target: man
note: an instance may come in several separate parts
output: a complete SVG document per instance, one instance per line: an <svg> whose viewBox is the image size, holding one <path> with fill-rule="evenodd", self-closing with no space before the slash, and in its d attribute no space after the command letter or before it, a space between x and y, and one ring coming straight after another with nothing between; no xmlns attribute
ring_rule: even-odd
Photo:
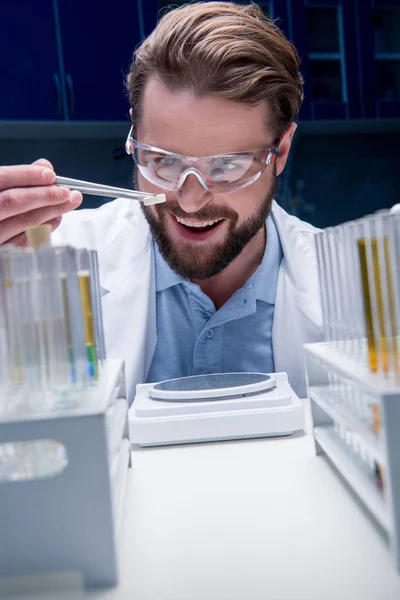
<svg viewBox="0 0 400 600"><path fill-rule="evenodd" d="M0 242L25 243L25 228L49 221L55 230L53 241L98 249L99 255L107 354L125 358L129 401L133 401L136 383L209 372L250 371L287 371L292 385L301 396L305 394L302 343L321 339L321 321L314 244L314 228L285 213L274 201L278 177L285 167L302 99L302 82L296 50L256 5L245 6L221 1L184 6L167 14L136 53L127 81L131 107L132 127L127 140L127 148L135 160L134 177L137 188L150 193L166 193L167 203L143 208L127 200L116 200L97 210L70 212L82 202L79 194L53 186L55 176L49 163L40 161L31 166L0 168Z"/></svg>

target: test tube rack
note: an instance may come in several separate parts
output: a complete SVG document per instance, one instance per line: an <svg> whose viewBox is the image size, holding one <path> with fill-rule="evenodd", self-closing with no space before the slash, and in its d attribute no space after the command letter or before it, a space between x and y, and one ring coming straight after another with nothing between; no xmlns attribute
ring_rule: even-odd
<svg viewBox="0 0 400 600"><path fill-rule="evenodd" d="M47 409L31 407L23 412L10 408L1 410L0 419L0 577L13 578L24 576L65 572L80 572L87 587L110 586L118 582L118 545L128 468L131 464L128 419L128 407L126 399L123 361L106 359L97 384L85 389L79 402ZM23 452L17 453L20 468L6 476L4 464L8 449L15 452L16 448L26 448L29 465L22 465ZM48 449L57 449L52 465ZM41 448L41 452L33 451L34 447Z"/></svg>
<svg viewBox="0 0 400 600"><path fill-rule="evenodd" d="M400 572L400 364L399 356L400 288L400 215L385 211L321 231L316 236L316 244L325 342L305 345L307 384L311 407L316 454L326 456L356 494L386 534L392 550L396 568Z"/></svg>
<svg viewBox="0 0 400 600"><path fill-rule="evenodd" d="M386 381L341 352L329 343L305 344L308 391L310 400L316 453L327 457L350 486L387 535L392 550L396 568L400 571L400 389ZM380 436L375 430L367 409L374 405L380 408Z"/></svg>

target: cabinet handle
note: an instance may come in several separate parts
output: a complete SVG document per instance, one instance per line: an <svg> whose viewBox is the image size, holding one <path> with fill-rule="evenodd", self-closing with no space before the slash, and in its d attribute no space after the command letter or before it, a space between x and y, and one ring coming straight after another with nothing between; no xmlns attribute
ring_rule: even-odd
<svg viewBox="0 0 400 600"><path fill-rule="evenodd" d="M60 78L58 74L59 73L54 73L53 76L53 80L56 88L57 96L57 114L59 117L62 116L62 102L61 91Z"/></svg>
<svg viewBox="0 0 400 600"><path fill-rule="evenodd" d="M69 113L71 117L75 117L75 99L73 82L72 78L70 74L66 74L66 81L69 93Z"/></svg>

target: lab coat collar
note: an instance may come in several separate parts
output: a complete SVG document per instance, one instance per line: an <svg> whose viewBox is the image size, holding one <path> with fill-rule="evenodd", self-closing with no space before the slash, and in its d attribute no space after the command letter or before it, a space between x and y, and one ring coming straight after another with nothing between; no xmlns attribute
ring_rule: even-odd
<svg viewBox="0 0 400 600"><path fill-rule="evenodd" d="M298 301L306 317L318 326L322 328L322 314L320 302L320 293L317 261L315 247L315 235L319 229L289 214L273 201L271 211L274 217L283 251L286 275L296 291Z"/></svg>
<svg viewBox="0 0 400 600"><path fill-rule="evenodd" d="M140 207L134 205L132 209L126 212L120 229L103 248L99 249L99 266L100 284L104 295L110 292L119 292L136 277L138 277L138 269L140 272L140 257L148 252L152 244L152 237L147 222L142 213Z"/></svg>
<svg viewBox="0 0 400 600"><path fill-rule="evenodd" d="M319 301L320 295L314 237L317 229L288 214L274 202L272 210L281 240L284 256L282 260L278 280L272 334L272 339L275 368L276 372L286 371L293 388L300 397L306 397L307 393L305 374L304 356L303 345L308 342L317 342L323 339L321 306Z"/></svg>

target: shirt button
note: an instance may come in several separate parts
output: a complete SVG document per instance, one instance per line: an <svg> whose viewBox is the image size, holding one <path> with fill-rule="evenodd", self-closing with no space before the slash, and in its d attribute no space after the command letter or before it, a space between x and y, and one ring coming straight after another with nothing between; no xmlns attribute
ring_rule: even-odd
<svg viewBox="0 0 400 600"><path fill-rule="evenodd" d="M207 338L211 339L212 337L213 339L214 333L214 329L210 329L208 330L207 330L206 334Z"/></svg>

